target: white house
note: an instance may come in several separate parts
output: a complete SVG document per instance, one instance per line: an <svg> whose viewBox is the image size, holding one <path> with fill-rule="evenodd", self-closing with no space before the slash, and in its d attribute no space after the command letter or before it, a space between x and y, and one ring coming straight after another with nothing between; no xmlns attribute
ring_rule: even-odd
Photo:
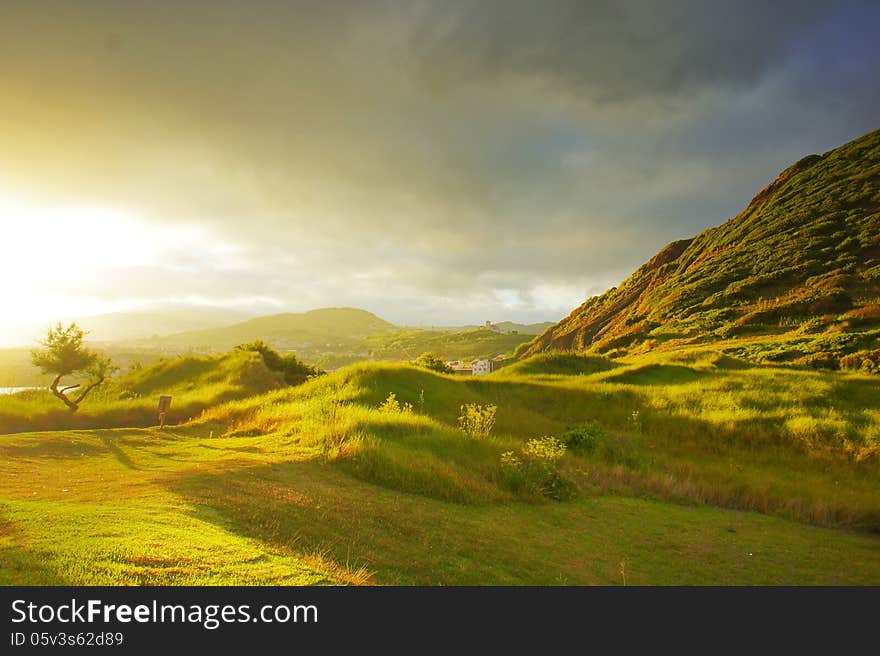
<svg viewBox="0 0 880 656"><path fill-rule="evenodd" d="M494 362L489 359L479 359L472 362L472 375L486 375L492 372L494 368Z"/></svg>

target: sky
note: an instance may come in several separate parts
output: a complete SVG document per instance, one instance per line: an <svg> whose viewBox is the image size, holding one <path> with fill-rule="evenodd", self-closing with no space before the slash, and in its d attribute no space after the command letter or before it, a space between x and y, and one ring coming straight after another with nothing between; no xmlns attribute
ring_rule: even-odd
<svg viewBox="0 0 880 656"><path fill-rule="evenodd" d="M0 2L0 285L3 302L0 343L18 322L167 307L219 308L258 314L336 306L361 307L402 325L449 325L507 320L556 321L589 297L617 284L666 244L728 220L783 169L805 155L829 150L880 126L880 2L582 0L398 2L164 1L152 2L7 0Z"/></svg>

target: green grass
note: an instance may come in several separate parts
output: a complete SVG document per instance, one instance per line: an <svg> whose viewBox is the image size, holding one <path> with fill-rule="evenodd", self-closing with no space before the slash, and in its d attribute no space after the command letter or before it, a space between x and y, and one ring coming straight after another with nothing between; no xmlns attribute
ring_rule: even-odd
<svg viewBox="0 0 880 656"><path fill-rule="evenodd" d="M510 497L497 480L500 453L520 448L528 438L563 434L568 427L589 421L597 422L608 434L606 453L620 453L620 461L571 452L562 463L569 476L593 493L609 492L758 511L825 525L880 529L880 500L877 496L880 411L864 404L878 392L878 380L869 376L765 367L744 368L731 358L708 352L688 355L690 365L640 360L589 376L541 375L515 376L504 370L493 376L462 380L401 365L360 364L308 385L259 400L246 400L211 410L199 421L210 423L218 433L297 435L312 444L333 443L346 467L375 482L404 491L469 502ZM461 405L468 403L493 404L499 406L495 437L479 447L462 440L457 428ZM389 417L375 410L391 392L424 413ZM332 422L324 408L335 407Z"/></svg>
<svg viewBox="0 0 880 656"><path fill-rule="evenodd" d="M500 333L484 329L474 329L458 331L419 329L398 329L375 334L343 344L297 348L297 352L303 359L331 369L364 361L412 361L424 352L430 352L446 360L469 360L513 353L516 348L530 341L533 335L514 333Z"/></svg>
<svg viewBox="0 0 880 656"><path fill-rule="evenodd" d="M0 511L0 579L3 584L332 584L359 583L410 584L620 584L619 563L627 560L629 584L860 584L880 580L880 540L866 535L813 527L777 518L704 506L686 506L614 496L585 496L568 503L452 503L420 494L400 493L350 476L345 468L325 464L313 450L281 436L218 438L200 434L205 427L161 432L150 430L83 431L7 436L0 440L3 468Z"/></svg>
<svg viewBox="0 0 880 656"><path fill-rule="evenodd" d="M601 356L586 355L570 352L551 352L537 355L517 362L503 369L504 375L588 375L612 369L619 365L609 359Z"/></svg>
<svg viewBox="0 0 880 656"><path fill-rule="evenodd" d="M187 425L171 428L45 432L0 436L0 583L140 584L145 583L618 584L620 560L627 561L629 584L877 584L880 580L880 503L878 496L878 379L872 376L753 365L706 349L615 361L543 357L481 378L458 378L399 364L360 364L302 385L212 406ZM577 490L574 500L549 500L538 486L512 486L501 465L502 453L523 454L527 439L563 433L586 421L597 427L592 448L569 449L554 467ZM497 404L497 422L490 438L471 439L458 428L460 409L465 403ZM386 412L379 408L391 392L412 412Z"/></svg>
<svg viewBox="0 0 880 656"><path fill-rule="evenodd" d="M205 409L223 402L265 392L283 385L278 375L266 368L258 353L233 352L220 356L183 356L169 359L111 380L91 393L77 413L71 413L47 390L31 390L12 395L0 395L0 433L45 430L152 426L158 423L157 408L159 394L170 394L173 398L167 422L173 424L186 421L196 416Z"/></svg>
<svg viewBox="0 0 880 656"><path fill-rule="evenodd" d="M191 466L197 470L203 465L218 473L225 467L228 455L194 445L180 446L168 434L150 430L87 431L6 437L0 447L4 460L3 500L0 505L0 584L144 585L279 584L312 584L356 581L363 574L341 570L318 553L279 547L269 549L239 533L221 516L207 507L188 503L170 490L168 485Z"/></svg>

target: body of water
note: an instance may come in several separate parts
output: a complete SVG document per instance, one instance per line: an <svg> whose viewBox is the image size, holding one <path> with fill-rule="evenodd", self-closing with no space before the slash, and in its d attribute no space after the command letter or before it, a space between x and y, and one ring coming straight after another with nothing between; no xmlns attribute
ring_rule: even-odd
<svg viewBox="0 0 880 656"><path fill-rule="evenodd" d="M23 391L35 389L43 389L39 387L0 387L0 395L11 394Z"/></svg>

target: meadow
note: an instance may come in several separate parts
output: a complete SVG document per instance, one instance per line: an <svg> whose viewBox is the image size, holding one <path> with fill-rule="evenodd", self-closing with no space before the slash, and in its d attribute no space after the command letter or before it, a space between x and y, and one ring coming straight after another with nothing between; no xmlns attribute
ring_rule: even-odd
<svg viewBox="0 0 880 656"><path fill-rule="evenodd" d="M880 379L873 375L752 364L709 349L612 359L586 355L544 353L484 377L458 378L403 364L361 363L304 383L208 404L201 412L166 429L56 430L0 436L0 583L126 584L241 583L266 584L877 584L880 580L880 414L875 405ZM215 365L216 381L241 379L235 366L217 374ZM144 370L144 385L157 373Z"/></svg>

